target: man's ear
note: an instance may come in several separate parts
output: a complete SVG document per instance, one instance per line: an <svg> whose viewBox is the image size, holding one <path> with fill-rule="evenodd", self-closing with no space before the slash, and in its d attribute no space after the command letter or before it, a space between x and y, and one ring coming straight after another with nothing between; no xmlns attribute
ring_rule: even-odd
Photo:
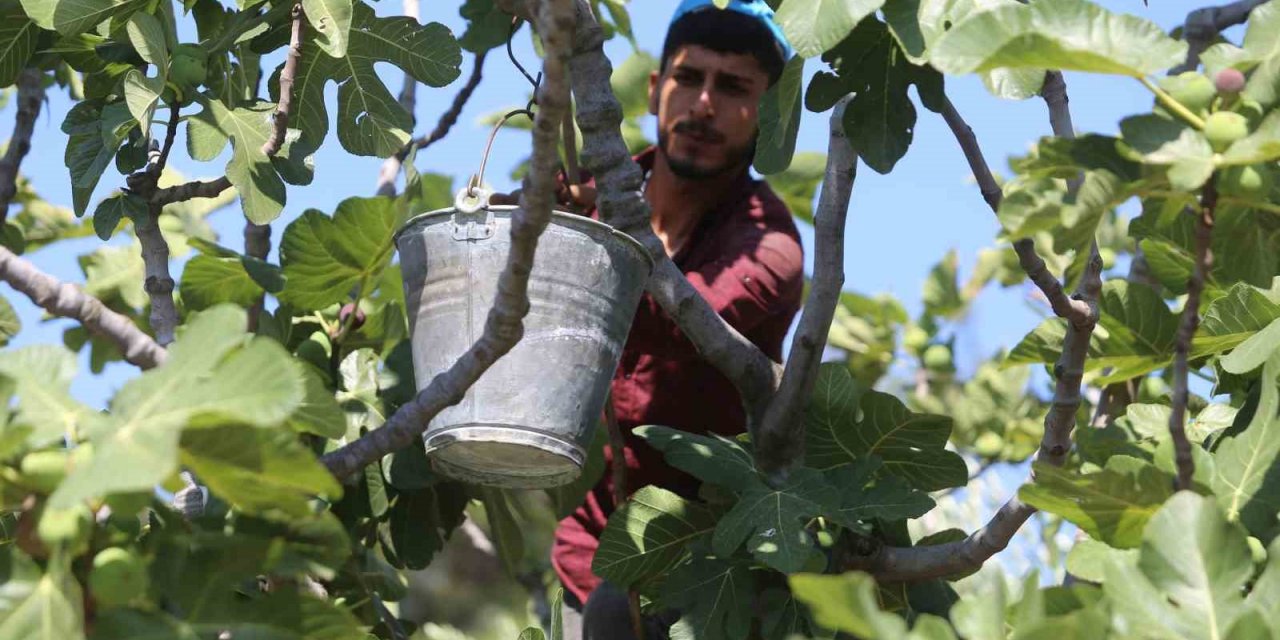
<svg viewBox="0 0 1280 640"><path fill-rule="evenodd" d="M649 75L648 82L649 113L652 115L658 115L659 105L658 81L660 76L658 71L651 71Z"/></svg>

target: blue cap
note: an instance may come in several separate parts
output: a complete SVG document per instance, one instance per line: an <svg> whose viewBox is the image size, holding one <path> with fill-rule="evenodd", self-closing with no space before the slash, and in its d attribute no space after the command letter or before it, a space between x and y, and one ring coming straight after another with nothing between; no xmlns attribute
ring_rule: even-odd
<svg viewBox="0 0 1280 640"><path fill-rule="evenodd" d="M774 12L764 0L729 0L724 10L733 11L752 18L764 25L773 35L781 51L784 62L790 59L793 54L793 50L779 25L774 20ZM687 14L708 9L717 10L715 0L683 0L676 10L671 20L672 25Z"/></svg>

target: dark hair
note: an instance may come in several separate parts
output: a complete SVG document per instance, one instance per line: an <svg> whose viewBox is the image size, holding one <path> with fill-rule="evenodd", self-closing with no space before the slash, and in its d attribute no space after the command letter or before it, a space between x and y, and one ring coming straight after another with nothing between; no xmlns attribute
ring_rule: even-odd
<svg viewBox="0 0 1280 640"><path fill-rule="evenodd" d="M731 10L706 9L690 13L677 20L669 29L663 47L660 70L665 71L670 58L684 45L699 45L719 53L749 54L755 57L768 76L771 87L781 75L785 62L772 32L757 20Z"/></svg>

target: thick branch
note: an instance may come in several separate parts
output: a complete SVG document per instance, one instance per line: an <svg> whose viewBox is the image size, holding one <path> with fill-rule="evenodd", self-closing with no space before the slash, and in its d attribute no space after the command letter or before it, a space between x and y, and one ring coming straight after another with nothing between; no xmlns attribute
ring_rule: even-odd
<svg viewBox="0 0 1280 640"><path fill-rule="evenodd" d="M1188 294L1181 318L1175 346L1174 375L1172 398L1172 411L1169 426L1174 446L1177 472L1177 489L1184 490L1191 489L1194 470L1191 445L1185 432L1186 412L1189 394L1187 381L1189 350L1200 321L1199 309L1206 278L1213 262L1211 243L1217 199L1216 178L1212 178L1203 189L1196 230L1196 255L1192 273L1188 282Z"/></svg>
<svg viewBox="0 0 1280 640"><path fill-rule="evenodd" d="M609 84L613 66L603 52L603 34L585 0L578 0L578 26L571 65L578 124L584 139L582 158L585 166L596 178L599 208L606 222L631 235L644 245L655 261L655 268L647 284L647 290L693 343L703 357L734 383L743 400L751 433L756 436L770 401L781 380L782 368L716 314L666 254L665 248L650 227L650 209L641 192L642 172L631 156L621 136L622 109ZM788 460L764 447L756 447L758 462L767 472L781 469ZM503 3L504 10L510 5L519 12L520 3Z"/></svg>
<svg viewBox="0 0 1280 640"><path fill-rule="evenodd" d="M5 223L9 206L17 192L17 177L20 164L30 150L34 126L44 95L44 91L41 84L42 76L41 72L35 69L26 69L19 74L17 81L16 117L14 131L5 154L0 160L0 227Z"/></svg>
<svg viewBox="0 0 1280 640"><path fill-rule="evenodd" d="M271 228L269 224L259 225L246 219L243 235L246 255L266 261L271 248ZM256 299L248 311L248 332L256 332L259 320L265 304L265 294L261 294Z"/></svg>
<svg viewBox="0 0 1280 640"><path fill-rule="evenodd" d="M402 406L382 427L323 457L323 462L336 477L345 479L368 464L411 443L423 433L431 418L444 408L460 401L469 387L500 357L512 348L523 335L522 321L529 308L527 289L539 237L550 221L559 161L557 148L560 122L569 102L566 62L570 48L574 18L571 0L547 0L540 5L539 30L545 47L544 80L539 92L539 107L534 121L532 166L523 184L520 208L513 214L510 251L482 337L445 372L438 375L410 402Z"/></svg>
<svg viewBox="0 0 1280 640"><path fill-rule="evenodd" d="M846 97L838 103L830 118L828 151L826 169L815 217L816 252L813 282L798 325L780 386L765 414L759 434L758 447L775 453L788 468L802 457L804 440L803 410L812 391L844 280L844 242L847 214L856 172L857 155L845 133L843 123L844 110L850 98Z"/></svg>
<svg viewBox="0 0 1280 640"><path fill-rule="evenodd" d="M162 206L173 203L186 201L196 198L213 198L218 196L227 189L232 187L230 180L224 176L211 181L193 181L166 188L156 189L149 198L150 204Z"/></svg>
<svg viewBox="0 0 1280 640"><path fill-rule="evenodd" d="M172 294L176 286L169 269L169 249L158 224L161 207L153 204L148 206L148 213L143 217L135 221L135 232L140 242L145 269L144 289L149 296L151 305L149 320L157 342L163 346L168 346L174 340L179 318Z"/></svg>
<svg viewBox="0 0 1280 640"><path fill-rule="evenodd" d="M1251 11L1268 0L1239 0L1228 5L1201 8L1189 13L1184 23L1183 38L1189 45L1186 61L1181 65L1170 70L1171 75L1197 69L1200 63L1200 56L1214 41L1223 30L1246 21Z"/></svg>
<svg viewBox="0 0 1280 640"><path fill-rule="evenodd" d="M880 547L863 556L850 559L848 568L865 570L884 580L920 580L950 575L979 568L989 558L1003 549L1035 510L1013 496L997 513L988 524L962 541L942 545L906 548ZM1044 434L1036 457L1038 461L1058 466L1064 462L1071 445L1070 436L1081 400L1080 390L1089 342L1098 318L1097 300L1100 294L1102 263L1095 243L1090 246L1090 256L1071 304L1082 303L1088 311L1083 323L1069 322L1061 355L1054 368L1056 383L1051 407L1044 419ZM1046 78L1044 95L1055 134L1061 137L1074 137L1064 83L1059 72L1049 72ZM971 131L949 103L944 115L963 146L976 176L989 172Z"/></svg>
<svg viewBox="0 0 1280 640"><path fill-rule="evenodd" d="M71 284L62 282L42 272L29 262L0 245L0 278L51 314L76 320L92 333L113 342L124 355L125 360L143 369L150 369L163 363L167 355L166 350L133 323L129 318L106 307L102 302Z"/></svg>
<svg viewBox="0 0 1280 640"><path fill-rule="evenodd" d="M260 151L269 157L273 156L279 151L285 139L293 103L293 87L301 53L303 22L303 11L301 3L296 3L292 9L291 36L286 61L282 70L279 82L279 92L280 100L273 115L273 127L271 136L264 143Z"/></svg>

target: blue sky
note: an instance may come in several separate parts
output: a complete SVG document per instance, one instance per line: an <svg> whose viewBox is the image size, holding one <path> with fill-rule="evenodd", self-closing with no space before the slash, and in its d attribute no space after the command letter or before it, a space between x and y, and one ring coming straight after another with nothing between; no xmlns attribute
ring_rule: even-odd
<svg viewBox="0 0 1280 640"><path fill-rule="evenodd" d="M966 162L941 117L920 108L912 148L890 176L879 175L860 165L850 208L846 245L846 288L868 294L887 292L899 297L913 315L919 311L921 285L931 266L950 248L959 252L963 278L982 248L991 246L999 225L972 183ZM975 77L947 78L947 92L976 133L994 170L1007 171L1006 158L1024 153L1030 144L1050 131L1043 101L1009 102L991 97ZM418 169L455 175L456 184L478 165L487 128L477 123L480 116L524 100L528 85L503 56L494 54L487 61L484 80L449 137L418 156ZM960 329L957 357L963 371L1003 346L1010 347L1039 322L1029 286L1003 291L988 288ZM371 195L381 160L347 155L331 134L316 158L316 179L310 187L289 187L287 208L273 226L276 246L285 225L309 207L331 212L340 200L355 195ZM1080 132L1114 133L1122 116L1150 109L1150 95L1133 79L1067 74L1074 123ZM50 107L37 122L32 152L22 168L41 194L56 204L70 205L69 178L62 159L67 138L58 127L71 102L56 89L50 96ZM630 6L639 47L657 54L676 0L634 0ZM94 407L103 407L117 388L137 371L125 364L110 365L100 377L89 374L86 355L72 389L75 396ZM16 307L25 326L13 345L59 342L69 320L40 321L40 311L14 291L4 286L0 291ZM91 250L100 241L92 238L65 243L28 255L40 268L66 281L82 281L75 256ZM487 178L499 189L514 188L506 172L528 152L527 132L504 131L497 139ZM1200 4L1160 0L1144 7L1140 0L1109 0L1100 3L1111 10L1141 15L1170 30ZM432 128L472 68L468 55L459 80L444 89L419 88L417 104L418 135ZM826 151L826 114L804 113L797 150ZM241 249L243 219L234 205L214 215L211 221L224 245ZM466 25L457 14L458 2L422 2L422 22L439 21L460 35ZM180 138L171 164L188 176L220 176L226 156L211 163L196 163L185 156ZM516 36L516 53L529 66L537 66L526 29ZM95 203L123 183L123 178L109 168L95 194ZM605 47L616 66L630 54L630 45L619 37ZM378 70L393 92L401 86L400 72L387 64ZM380 15L394 14L401 9L394 0L371 4ZM0 136L11 131L12 105L0 114ZM807 253L812 247L812 230L806 227L801 230ZM263 60L267 74L281 60L279 55ZM195 39L191 24L181 25L183 39ZM806 64L807 76L820 69L820 60ZM331 118L336 101L332 84L328 95Z"/></svg>

